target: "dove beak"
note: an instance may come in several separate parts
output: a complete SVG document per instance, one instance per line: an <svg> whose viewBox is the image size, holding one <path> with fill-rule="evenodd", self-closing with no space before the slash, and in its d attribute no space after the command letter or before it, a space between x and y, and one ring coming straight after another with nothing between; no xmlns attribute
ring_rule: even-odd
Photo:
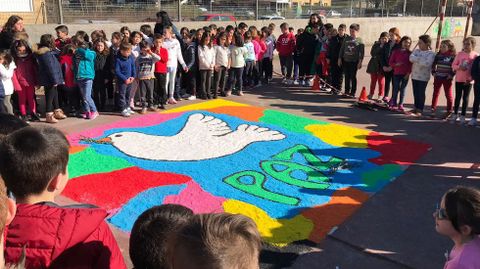
<svg viewBox="0 0 480 269"><path fill-rule="evenodd" d="M112 143L112 139L110 137L107 137L97 140L98 142L103 143Z"/></svg>

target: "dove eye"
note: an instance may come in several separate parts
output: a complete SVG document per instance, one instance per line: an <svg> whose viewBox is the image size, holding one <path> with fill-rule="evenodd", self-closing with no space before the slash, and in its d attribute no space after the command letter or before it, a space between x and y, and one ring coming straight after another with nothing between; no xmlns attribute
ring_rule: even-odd
<svg viewBox="0 0 480 269"><path fill-rule="evenodd" d="M121 134L117 134L117 135L114 136L116 137L122 137L122 135Z"/></svg>

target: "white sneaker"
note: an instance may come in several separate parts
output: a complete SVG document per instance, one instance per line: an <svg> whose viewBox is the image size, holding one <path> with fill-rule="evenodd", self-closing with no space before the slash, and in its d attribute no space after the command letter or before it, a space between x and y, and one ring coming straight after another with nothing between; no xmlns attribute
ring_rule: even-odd
<svg viewBox="0 0 480 269"><path fill-rule="evenodd" d="M458 116L459 115L452 113L448 119L449 122L454 123L458 120Z"/></svg>
<svg viewBox="0 0 480 269"><path fill-rule="evenodd" d="M471 119L468 124L469 126L473 126L472 127L477 125L477 119L475 118L471 118Z"/></svg>
<svg viewBox="0 0 480 269"><path fill-rule="evenodd" d="M136 113L130 108L132 107L129 107L126 109L129 114L130 115L132 115Z"/></svg>
<svg viewBox="0 0 480 269"><path fill-rule="evenodd" d="M459 124L463 125L464 123L465 125L465 116L460 116L459 120Z"/></svg>
<svg viewBox="0 0 480 269"><path fill-rule="evenodd" d="M313 83L313 79L314 81L313 77L311 80L310 78L307 82L306 86L311 87L312 87Z"/></svg>
<svg viewBox="0 0 480 269"><path fill-rule="evenodd" d="M301 81L301 86L306 86L306 82L307 83L305 79Z"/></svg>
<svg viewBox="0 0 480 269"><path fill-rule="evenodd" d="M192 95L188 97L187 100L196 100L196 96L194 95Z"/></svg>
<svg viewBox="0 0 480 269"><path fill-rule="evenodd" d="M130 112L129 114L128 109L124 109L121 113L122 116L125 117L130 117Z"/></svg>
<svg viewBox="0 0 480 269"><path fill-rule="evenodd" d="M185 94L180 97L183 99L187 99L192 95L186 94Z"/></svg>
<svg viewBox="0 0 480 269"><path fill-rule="evenodd" d="M293 83L293 85L299 85L300 84L298 80L294 80Z"/></svg>
<svg viewBox="0 0 480 269"><path fill-rule="evenodd" d="M283 78L282 82L280 83L284 84L287 84L288 83L286 78Z"/></svg>

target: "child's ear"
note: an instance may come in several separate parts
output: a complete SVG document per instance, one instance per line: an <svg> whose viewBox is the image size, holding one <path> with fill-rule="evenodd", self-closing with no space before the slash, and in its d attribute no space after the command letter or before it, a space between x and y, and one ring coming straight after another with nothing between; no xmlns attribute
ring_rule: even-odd
<svg viewBox="0 0 480 269"><path fill-rule="evenodd" d="M60 173L51 180L47 188L48 191L51 192L62 192L65 187L68 180L68 172L66 173Z"/></svg>
<svg viewBox="0 0 480 269"><path fill-rule="evenodd" d="M16 203L13 199L9 198L7 200L7 207L8 209L6 221L6 225L8 225L11 223L15 216L17 209Z"/></svg>
<svg viewBox="0 0 480 269"><path fill-rule="evenodd" d="M460 231L462 235L466 236L471 235L472 231L472 230L471 226L467 225L463 225L460 227Z"/></svg>

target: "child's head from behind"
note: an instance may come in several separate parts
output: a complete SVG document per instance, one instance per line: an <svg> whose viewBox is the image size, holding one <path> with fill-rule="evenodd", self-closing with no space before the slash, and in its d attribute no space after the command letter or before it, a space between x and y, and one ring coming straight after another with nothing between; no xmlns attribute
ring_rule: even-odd
<svg viewBox="0 0 480 269"><path fill-rule="evenodd" d="M403 36L400 41L400 43L402 47L402 49L404 49L409 50L412 43L412 39L408 36Z"/></svg>
<svg viewBox="0 0 480 269"><path fill-rule="evenodd" d="M172 269L259 269L258 261L261 244L261 239L255 223L249 218L245 216L226 213L217 214L197 215L191 218L190 222L183 227L178 233L175 239L171 241L172 246L169 250L170 261Z"/></svg>
<svg viewBox="0 0 480 269"><path fill-rule="evenodd" d="M102 39L106 41L107 39L106 32L105 34L104 30L94 30L90 35L92 41L94 44L97 40Z"/></svg>
<svg viewBox="0 0 480 269"><path fill-rule="evenodd" d="M40 37L40 41L38 45L39 48L45 47L47 48L54 49L55 47L55 42L53 36L50 34L45 34Z"/></svg>
<svg viewBox="0 0 480 269"><path fill-rule="evenodd" d="M120 51L120 53L123 57L128 58L131 54L132 50L132 46L131 44L126 42L122 42L119 49Z"/></svg>
<svg viewBox="0 0 480 269"><path fill-rule="evenodd" d="M418 45L420 50L427 50L431 49L431 43L432 41L430 36L428 35L423 35L419 37Z"/></svg>
<svg viewBox="0 0 480 269"><path fill-rule="evenodd" d="M456 54L456 50L454 44L451 40L443 40L441 43L440 47L440 51L441 53L445 53L449 52L450 54L455 55Z"/></svg>
<svg viewBox="0 0 480 269"><path fill-rule="evenodd" d="M284 34L289 33L289 29L288 31L289 26L288 23L285 22L281 24L280 27L282 33Z"/></svg>
<svg viewBox="0 0 480 269"><path fill-rule="evenodd" d="M25 57L31 54L32 52L32 51L27 41L23 40L17 40L13 42L12 46L12 50L11 54L15 57Z"/></svg>
<svg viewBox="0 0 480 269"><path fill-rule="evenodd" d="M237 32L234 35L234 43L236 47L243 47L244 45L244 41L242 37L241 33Z"/></svg>
<svg viewBox="0 0 480 269"><path fill-rule="evenodd" d="M118 47L120 44L122 40L122 34L119 32L113 32L111 36L111 42L113 46Z"/></svg>
<svg viewBox="0 0 480 269"><path fill-rule="evenodd" d="M87 48L87 42L84 38L83 36L79 35L75 35L72 39L72 44L77 48Z"/></svg>
<svg viewBox="0 0 480 269"><path fill-rule="evenodd" d="M29 126L28 124L17 117L13 115L4 113L0 113L0 137L8 135L22 128Z"/></svg>
<svg viewBox="0 0 480 269"><path fill-rule="evenodd" d="M443 197L440 205L434 213L437 232L441 234L452 238L460 236L463 238L469 238L480 234L480 192L477 188L459 186L451 189L446 192Z"/></svg>
<svg viewBox="0 0 480 269"><path fill-rule="evenodd" d="M69 45L64 46L61 52L61 55L66 55L73 56L75 52L75 47L71 44L67 44Z"/></svg>
<svg viewBox="0 0 480 269"><path fill-rule="evenodd" d="M69 157L69 143L64 134L57 129L50 127L35 128L33 127L25 127L5 137L0 144L0 172L9 190L19 199L24 199L33 196L41 196L47 194L52 199L61 193L66 185L68 178L67 166Z"/></svg>
<svg viewBox="0 0 480 269"><path fill-rule="evenodd" d="M360 25L356 23L352 23L354 24L351 24L349 28L350 32L350 34L352 37L356 37L358 33L360 30Z"/></svg>
<svg viewBox="0 0 480 269"><path fill-rule="evenodd" d="M252 36L250 31L247 31L246 33L245 31L244 38L245 43L248 43L252 41Z"/></svg>
<svg viewBox="0 0 480 269"><path fill-rule="evenodd" d="M168 268L167 261L167 254L168 240L178 232L190 219L194 215L192 210L181 205L168 204L157 206L150 209L141 214L135 222L131 232L129 254L135 268L150 269L164 269Z"/></svg>
<svg viewBox="0 0 480 269"><path fill-rule="evenodd" d="M90 38L88 34L84 31L80 31L82 30L78 31L77 31L74 37L81 38L85 41L84 42L88 43L90 42Z"/></svg>
<svg viewBox="0 0 480 269"><path fill-rule="evenodd" d="M471 37L467 37L463 42L463 50L466 52L470 52L474 50L476 45L476 41L475 38Z"/></svg>

